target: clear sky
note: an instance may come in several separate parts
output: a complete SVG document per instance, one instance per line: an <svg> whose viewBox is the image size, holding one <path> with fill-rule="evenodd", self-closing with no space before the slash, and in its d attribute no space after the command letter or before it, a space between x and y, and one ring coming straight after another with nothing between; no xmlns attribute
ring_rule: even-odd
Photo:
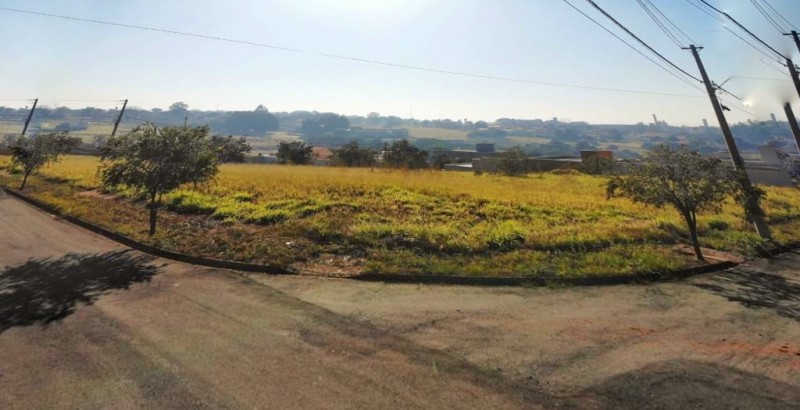
<svg viewBox="0 0 800 410"><path fill-rule="evenodd" d="M705 94L672 77L573 10L561 0L224 0L0 0L0 7L12 8L202 34L305 50L308 54L54 18L0 11L0 34L6 61L0 67L0 100L39 97L44 105L114 107L115 102L67 101L129 99L131 105L143 108L166 107L179 100L199 109L250 110L262 103L272 111L313 110L363 115L373 111L402 117L492 120L500 117L569 119L601 123L651 122L653 113L671 124L697 125L703 117L713 123L713 112ZM724 86L747 100L756 118L735 109L728 115L731 122L767 118L771 112L783 118L782 102L798 99L787 76L759 61L766 58L723 29L723 25L683 0L650 0L705 49L701 52L713 81L721 82L732 76L784 79L776 81L731 78ZM602 6L658 50L692 74L699 76L691 54L678 48L653 23L635 0L596 0ZM690 95L684 96L647 95L569 88L434 73L323 57L312 53L324 53L446 70L548 82ZM747 0L712 0L781 51L798 59L798 51L789 38L779 35ZM769 0L794 26L800 26L799 0ZM570 1L609 28L611 23L582 0Z"/></svg>

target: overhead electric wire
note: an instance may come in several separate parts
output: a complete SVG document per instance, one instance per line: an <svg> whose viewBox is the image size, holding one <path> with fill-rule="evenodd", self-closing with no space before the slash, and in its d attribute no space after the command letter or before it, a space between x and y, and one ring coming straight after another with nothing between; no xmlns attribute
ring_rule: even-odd
<svg viewBox="0 0 800 410"><path fill-rule="evenodd" d="M737 76L735 75L730 77L731 79L735 79L735 78L752 80L767 81L772 81L785 82L789 80L787 79L769 78L765 77L743 76Z"/></svg>
<svg viewBox="0 0 800 410"><path fill-rule="evenodd" d="M702 82L703 81L678 66L658 52L640 38L633 33L627 28L592 0L585 0L613 22L619 27L657 56L682 73L698 82Z"/></svg>
<svg viewBox="0 0 800 410"><path fill-rule="evenodd" d="M553 82L471 73L467 72L441 69L382 61L323 52L318 52L249 41L239 40L223 37L158 28L75 17L56 14L9 8L0 6L0 11L4 11L25 14L105 25L190 37L271 49L355 62L405 69L451 75L466 77L549 86L600 91L683 97L695 97L691 95L616 88L591 86L576 84Z"/></svg>
<svg viewBox="0 0 800 410"><path fill-rule="evenodd" d="M748 45L756 51L760 53L766 57L780 64L783 64L780 59L777 58L756 45L752 43L745 38L728 27L723 24L723 28L730 33L735 36Z"/></svg>
<svg viewBox="0 0 800 410"><path fill-rule="evenodd" d="M768 0L762 0L765 5L771 10L773 11L775 15L783 21L788 27L796 30L796 26L786 19L777 9L772 6Z"/></svg>
<svg viewBox="0 0 800 410"><path fill-rule="evenodd" d="M780 33L784 33L789 30L785 30L763 7L760 3L755 0L750 0L751 2L763 17Z"/></svg>
<svg viewBox="0 0 800 410"><path fill-rule="evenodd" d="M701 83L703 82L674 64L653 49L642 40L635 35L591 0L586 0L590 3L603 14L617 24L621 28L654 53L670 64L670 65L691 78ZM567 0L561 0L563 1L577 11L624 43L650 60L650 61L654 61L645 55L598 22L576 7ZM670 71L656 63L656 64L686 83L704 93L706 91L685 79L676 73ZM716 86L716 89L720 90L741 101L741 98L730 92L720 86ZM755 114L735 104L728 104L731 105L735 108L752 116L755 116Z"/></svg>
<svg viewBox="0 0 800 410"><path fill-rule="evenodd" d="M702 92L703 90L699 87L678 74L678 73L661 64L635 47L615 33L581 10L567 0L561 0L602 29L630 48L634 51L660 68L669 74L688 85Z"/></svg>
<svg viewBox="0 0 800 410"><path fill-rule="evenodd" d="M780 69L779 69L772 65L772 60L767 60L761 59L758 61L761 61L764 65L777 72L783 75L788 76L789 76L789 74Z"/></svg>
<svg viewBox="0 0 800 410"><path fill-rule="evenodd" d="M698 43L689 36L678 26L668 17L650 0L644 0L647 4L669 24L691 44L696 44Z"/></svg>
<svg viewBox="0 0 800 410"><path fill-rule="evenodd" d="M711 12L704 8L699 4L694 2L694 0L685 0L689 3L700 10L700 11L717 20L722 23L724 23L724 19Z"/></svg>
<svg viewBox="0 0 800 410"><path fill-rule="evenodd" d="M666 34L668 38L680 48L684 48L684 45L666 26L656 15L653 11L651 11L647 5L641 0L636 0L641 7L650 17L662 31Z"/></svg>
<svg viewBox="0 0 800 410"><path fill-rule="evenodd" d="M788 59L788 58L768 44L740 23L728 13L718 9L709 3L705 0L697 0L718 13L723 15L745 32L770 50L784 59Z"/></svg>

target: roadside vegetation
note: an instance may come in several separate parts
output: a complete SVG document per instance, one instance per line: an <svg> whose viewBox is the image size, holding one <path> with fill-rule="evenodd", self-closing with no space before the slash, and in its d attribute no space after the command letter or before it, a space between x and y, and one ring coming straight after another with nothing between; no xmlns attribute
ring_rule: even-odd
<svg viewBox="0 0 800 410"><path fill-rule="evenodd" d="M346 275L364 272L483 275L488 276L591 275L625 275L640 272L665 272L696 264L691 253L676 249L675 245L690 243L685 219L672 209L650 207L622 198L606 199L607 177L568 173L546 173L517 177L419 170L221 164L219 174L208 183L183 186L163 196L164 212L159 213L160 229L151 238L148 234L148 214L141 209L146 199L129 189L103 190L96 157L67 156L30 177L25 193L75 215L159 247L198 255L259 263L279 264L314 273ZM697 214L697 229L706 247L749 255L767 246L744 220L741 207L728 198L715 214ZM800 223L800 190L768 187L763 205L777 243L795 241ZM13 187L19 185L21 175L1 172L0 183ZM9 167L9 157L0 157L0 166Z"/></svg>

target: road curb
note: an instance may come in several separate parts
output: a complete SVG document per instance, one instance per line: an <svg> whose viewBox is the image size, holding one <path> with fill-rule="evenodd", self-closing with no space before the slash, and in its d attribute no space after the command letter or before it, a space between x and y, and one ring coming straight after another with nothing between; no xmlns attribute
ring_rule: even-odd
<svg viewBox="0 0 800 410"><path fill-rule="evenodd" d="M605 286L650 283L679 280L694 276L723 270L738 266L738 263L727 261L668 272L639 274L622 276L590 276L572 278L568 277L490 277L388 274L370 273L345 278L356 281L407 284L428 284L482 286L549 286L553 285L576 286ZM255 264L194 256L162 249L148 245L79 218L66 214L55 207L3 186L4 192L75 225L142 252L164 258L191 264L202 266L276 275L301 275L300 273L280 266ZM791 249L788 245L785 250L770 253L775 255Z"/></svg>
<svg viewBox="0 0 800 410"><path fill-rule="evenodd" d="M170 251L150 246L76 217L64 213L55 207L12 190L4 187L3 190L10 195L45 211L58 216L64 220L114 241L130 247L139 251L160 257L187 263L209 267L231 269L250 272L264 273L276 275L291 275L297 273L279 266L254 264L201 257Z"/></svg>

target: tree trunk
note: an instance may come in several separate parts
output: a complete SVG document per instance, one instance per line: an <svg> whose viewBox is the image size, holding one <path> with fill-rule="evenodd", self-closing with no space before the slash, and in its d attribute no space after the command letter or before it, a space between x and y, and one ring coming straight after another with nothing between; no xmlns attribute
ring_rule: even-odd
<svg viewBox="0 0 800 410"><path fill-rule="evenodd" d="M149 220L149 235L151 236L155 234L156 228L157 217L156 194L151 192L151 199L149 209L150 207Z"/></svg>
<svg viewBox="0 0 800 410"><path fill-rule="evenodd" d="M697 224L696 215L692 213L688 213L685 215L686 221L688 226L693 247L697 260L702 262L706 262L703 255L701 250L697 232Z"/></svg>
<svg viewBox="0 0 800 410"><path fill-rule="evenodd" d="M26 172L25 171L22 182L20 186L19 190L23 190L25 186L30 173Z"/></svg>

